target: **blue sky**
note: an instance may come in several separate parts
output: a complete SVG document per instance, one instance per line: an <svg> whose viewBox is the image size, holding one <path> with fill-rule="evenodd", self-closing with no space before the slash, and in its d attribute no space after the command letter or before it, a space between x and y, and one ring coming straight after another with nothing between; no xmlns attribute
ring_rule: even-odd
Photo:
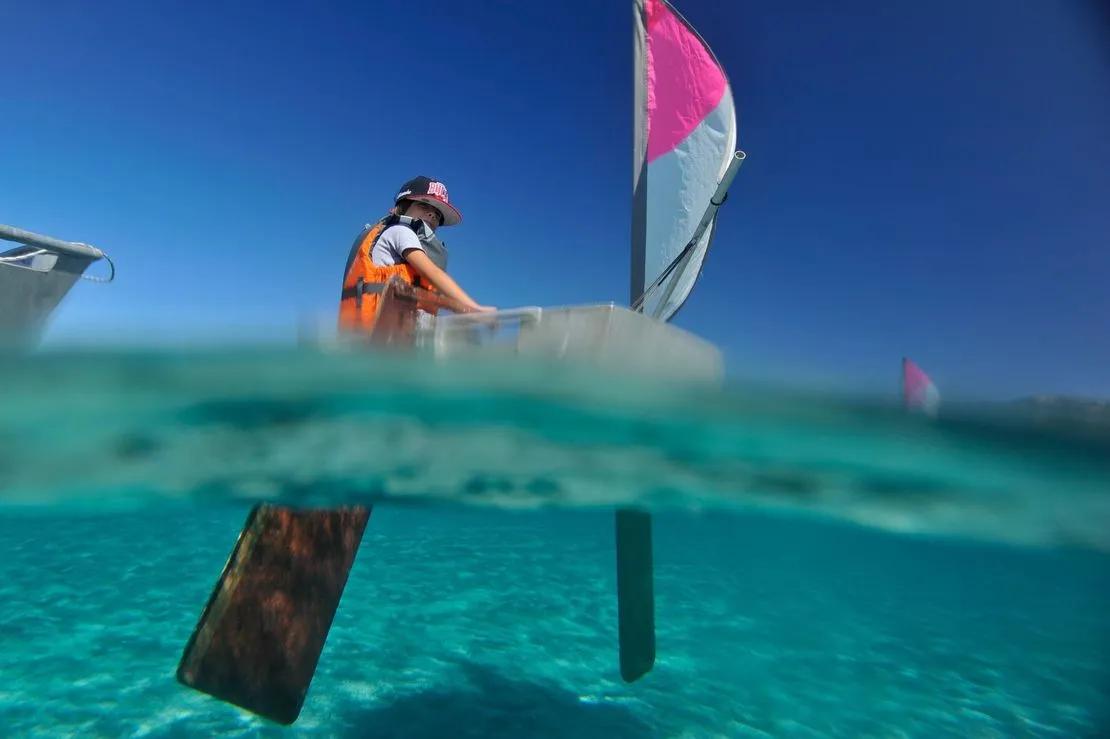
<svg viewBox="0 0 1110 739"><path fill-rule="evenodd" d="M78 286L55 318L50 343L89 339L133 342L240 333L288 340L303 317L332 315L347 249L362 224L383 214L397 185L417 172L445 180L466 221L442 233L451 250L451 271L479 301L504 307L627 299L632 95L630 2L461 2L385 3L8 3L0 12L6 36L0 102L0 222L104 247L120 267L115 284ZM732 2L680 0L675 4L704 35L730 74L740 118L740 144L749 154L724 210L702 280L675 322L721 345L734 375L884 392L895 389L900 356L913 356L949 394L993 398L1041 392L1110 395L1110 16L1098 3L932 2Z"/></svg>

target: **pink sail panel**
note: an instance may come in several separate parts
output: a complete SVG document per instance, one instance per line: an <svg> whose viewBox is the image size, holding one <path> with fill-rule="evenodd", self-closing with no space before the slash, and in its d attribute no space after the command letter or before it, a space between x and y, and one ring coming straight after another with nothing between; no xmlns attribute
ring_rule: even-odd
<svg viewBox="0 0 1110 739"><path fill-rule="evenodd" d="M935 415L939 406L940 396L934 384L921 368L907 358L903 358L902 364L903 372L903 397L904 405L907 410L921 411L929 415Z"/></svg>
<svg viewBox="0 0 1110 739"><path fill-rule="evenodd" d="M647 161L651 162L674 149L720 104L728 85L722 69L698 35L661 0L646 0L645 9L647 32L646 68L647 82L648 132Z"/></svg>

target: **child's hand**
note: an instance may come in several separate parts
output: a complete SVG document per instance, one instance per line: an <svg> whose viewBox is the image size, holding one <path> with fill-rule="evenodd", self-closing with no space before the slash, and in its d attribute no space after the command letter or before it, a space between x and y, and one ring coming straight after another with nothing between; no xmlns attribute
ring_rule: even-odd
<svg viewBox="0 0 1110 739"><path fill-rule="evenodd" d="M497 312L497 307L479 305L474 308L474 312Z"/></svg>

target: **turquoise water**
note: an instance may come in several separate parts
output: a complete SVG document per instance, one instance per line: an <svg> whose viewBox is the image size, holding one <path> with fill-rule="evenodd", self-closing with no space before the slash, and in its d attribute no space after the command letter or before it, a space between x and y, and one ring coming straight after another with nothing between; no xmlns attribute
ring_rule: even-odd
<svg viewBox="0 0 1110 739"><path fill-rule="evenodd" d="M0 726L11 736L249 736L285 733L330 736L1091 736L1106 733L1110 670L1110 433L1097 419L1034 419L976 407L928 423L876 402L599 378L581 370L415 362L411 359L244 352L200 355L67 355L6 362L0 400L0 628ZM291 729L283 729L175 683L176 663L252 503L261 498L316 505L360 500L376 505L301 717ZM654 672L632 686L621 682L617 668L612 505L629 502L655 510L658 659Z"/></svg>

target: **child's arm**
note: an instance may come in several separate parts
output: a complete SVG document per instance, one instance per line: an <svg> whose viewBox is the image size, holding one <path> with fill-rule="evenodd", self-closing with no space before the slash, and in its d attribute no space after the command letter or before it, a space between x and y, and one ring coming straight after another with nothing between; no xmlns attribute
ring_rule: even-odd
<svg viewBox="0 0 1110 739"><path fill-rule="evenodd" d="M411 249L402 254L405 261L419 274L445 295L459 301L474 311L483 312L493 311L495 308L479 305L443 270L436 266L422 250L416 249Z"/></svg>

